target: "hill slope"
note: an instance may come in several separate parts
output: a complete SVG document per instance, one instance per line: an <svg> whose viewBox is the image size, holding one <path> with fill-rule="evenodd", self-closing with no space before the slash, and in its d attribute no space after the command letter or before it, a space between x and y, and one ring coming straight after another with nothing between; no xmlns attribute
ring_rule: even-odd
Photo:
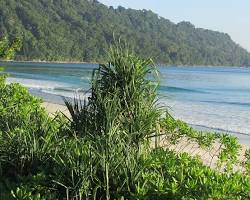
<svg viewBox="0 0 250 200"><path fill-rule="evenodd" d="M113 36L113 31L117 35L121 36L134 45L136 53L146 57L154 57L158 63L193 65L223 65L250 66L250 54L238 45L233 42L227 34L196 28L188 22L183 22L175 24L166 19L162 18L150 11L142 10L141 11L119 7L116 9L104 5L94 0L0 0L0 34L12 37L19 35L23 38L24 44L22 50L17 54L16 59L21 60L46 60L87 61L91 62L96 61L102 61L105 57L105 48L112 42Z"/></svg>

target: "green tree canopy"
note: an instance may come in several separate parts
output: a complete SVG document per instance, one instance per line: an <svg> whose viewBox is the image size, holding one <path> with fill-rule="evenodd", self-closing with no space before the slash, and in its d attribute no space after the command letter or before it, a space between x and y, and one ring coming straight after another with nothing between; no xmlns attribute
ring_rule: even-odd
<svg viewBox="0 0 250 200"><path fill-rule="evenodd" d="M134 46L135 53L145 58L149 57L153 57L156 62L171 65L207 65L250 66L250 54L232 40L228 34L197 28L189 22L183 22L175 24L170 21L159 16L151 11L141 10L126 9L120 6L116 9L112 7L108 7L94 0L27 0L23 1L17 0L0 0L0 35L6 35L9 39L14 38L18 35L22 36L23 45L21 51L15 55L15 59L20 60L78 61L97 62L101 62L105 60L105 50L113 40L113 33L127 41Z"/></svg>
<svg viewBox="0 0 250 200"><path fill-rule="evenodd" d="M16 39L11 42L9 42L9 41L5 36L4 38L0 40L0 59L5 60L7 60L13 58L16 50L19 50L21 46L21 42L20 39Z"/></svg>

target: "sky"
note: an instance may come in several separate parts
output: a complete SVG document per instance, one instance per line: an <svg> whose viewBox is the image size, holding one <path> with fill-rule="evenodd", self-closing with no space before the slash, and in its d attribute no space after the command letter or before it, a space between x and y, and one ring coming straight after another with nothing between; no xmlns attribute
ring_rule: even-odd
<svg viewBox="0 0 250 200"><path fill-rule="evenodd" d="M196 27L209 29L226 33L228 33L235 42L239 44L250 52L250 0L100 0L98 1L107 5L116 7L120 5L126 8L140 9L144 9L151 10L156 13L160 16L170 20L175 23L182 21L188 21L195 25Z"/></svg>

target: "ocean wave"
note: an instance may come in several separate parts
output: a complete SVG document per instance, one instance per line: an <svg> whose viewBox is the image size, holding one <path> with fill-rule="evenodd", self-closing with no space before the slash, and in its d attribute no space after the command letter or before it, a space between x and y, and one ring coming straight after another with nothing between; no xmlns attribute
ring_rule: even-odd
<svg viewBox="0 0 250 200"><path fill-rule="evenodd" d="M89 91L90 90L87 90L83 88L77 88L63 87L56 87L52 90L57 91L67 92L78 93L85 93Z"/></svg>
<svg viewBox="0 0 250 200"><path fill-rule="evenodd" d="M169 112L176 118L184 121L190 124L211 129L211 130L230 133L235 133L239 135L243 135L250 136L250 117L249 119L250 107L237 107L233 105L229 104L222 104L210 103L194 101L186 101L170 99L165 99L164 104L170 107ZM250 137L247 138L250 140ZM240 138L241 136L237 136Z"/></svg>
<svg viewBox="0 0 250 200"><path fill-rule="evenodd" d="M55 81L39 80L30 79L24 78L14 78L10 77L7 79L7 83L18 83L25 87L26 87L32 90L36 90L36 92L38 92L56 95L58 96L62 96L71 98L75 98L77 96L85 96L88 92L88 90L84 88L80 88L69 84Z"/></svg>
<svg viewBox="0 0 250 200"><path fill-rule="evenodd" d="M191 89L184 88L180 87L176 87L168 86L161 85L160 87L160 91L168 92L179 93L177 92L181 93L185 92L186 93L197 93L206 94L209 92L199 90Z"/></svg>
<svg viewBox="0 0 250 200"><path fill-rule="evenodd" d="M7 83L18 83L24 86L24 87L38 89L51 89L51 90L56 88L60 88L69 87L70 85L63 83L55 81L39 80L23 78L16 78L11 77L7 78Z"/></svg>
<svg viewBox="0 0 250 200"><path fill-rule="evenodd" d="M250 134L249 134L242 132L237 132L221 128L216 127L212 127L198 124L189 124L191 127L196 128L202 130L214 131L214 132L229 133L239 135L249 136L249 140L250 138Z"/></svg>
<svg viewBox="0 0 250 200"><path fill-rule="evenodd" d="M200 101L205 103L220 104L225 104L230 105L241 106L250 107L250 103L246 102L234 102L220 101Z"/></svg>
<svg viewBox="0 0 250 200"><path fill-rule="evenodd" d="M164 85L160 86L159 96L166 106L170 107L170 111L174 117L182 120L190 124L205 128L209 128L216 131L221 131L230 133L237 133L241 134L250 135L250 120L249 116L250 110L250 105L245 87L241 94L232 92L230 91L236 88L223 88L227 91L223 93L223 89L213 89L213 84L209 86L209 82L205 85L193 84L198 88L189 88L189 82L183 82L182 86L168 86ZM57 81L54 74L48 76L49 81L42 79L37 76L33 77L33 79L29 77L10 77L6 80L10 83L19 83L24 86L34 90L36 94L41 94L42 97L46 96L47 99L52 99L52 96L55 96L54 101L58 103L62 96L71 98L80 97L85 98L90 94L85 92L89 89L89 84L80 81L80 77L84 80L86 76L79 76L68 79L64 77ZM222 80L222 78L217 80ZM87 74L86 78L88 78Z"/></svg>
<svg viewBox="0 0 250 200"><path fill-rule="evenodd" d="M73 91L61 90L48 90L44 89L39 91L42 93L49 94L50 94L62 97L70 98L74 99L72 98L84 99L88 97L89 97L90 93Z"/></svg>

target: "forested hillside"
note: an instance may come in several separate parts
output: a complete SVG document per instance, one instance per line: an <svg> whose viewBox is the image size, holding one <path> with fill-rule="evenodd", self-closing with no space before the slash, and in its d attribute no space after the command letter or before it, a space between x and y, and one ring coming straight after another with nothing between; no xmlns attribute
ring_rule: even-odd
<svg viewBox="0 0 250 200"><path fill-rule="evenodd" d="M250 54L245 50L231 40L230 36L226 34L194 27L190 22L183 22L175 24L165 19L150 11L127 9L119 6L116 10L112 7L108 7L94 0L0 0L0 32L1 36L8 36L10 39L19 36L23 41L23 46L20 52L16 56L16 60L85 61L89 62L102 61L105 59L106 49L113 40L113 32L117 37L120 36L134 46L136 53L145 57L153 57L156 62L160 63L180 65L225 65L250 66Z"/></svg>

